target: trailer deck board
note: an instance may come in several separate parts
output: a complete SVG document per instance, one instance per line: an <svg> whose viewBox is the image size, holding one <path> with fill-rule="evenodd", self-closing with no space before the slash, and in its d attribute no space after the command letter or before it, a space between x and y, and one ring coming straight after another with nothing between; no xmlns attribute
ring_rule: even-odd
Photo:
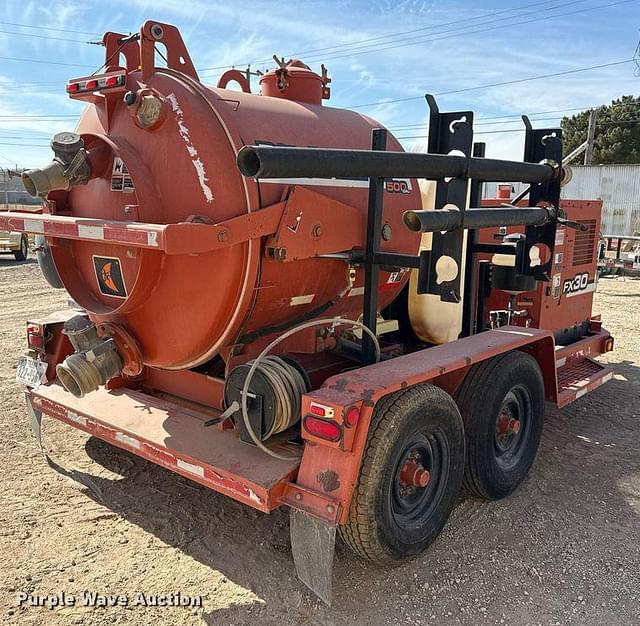
<svg viewBox="0 0 640 626"><path fill-rule="evenodd" d="M99 390L79 399L67 392L56 382L31 391L30 395L35 409L142 457L260 510L267 512L279 505L279 499L287 482L295 477L299 463L298 459L285 461L274 458L255 447L240 441L235 431L203 426L209 416L132 389ZM279 453L296 456L297 446L282 444L276 447Z"/></svg>

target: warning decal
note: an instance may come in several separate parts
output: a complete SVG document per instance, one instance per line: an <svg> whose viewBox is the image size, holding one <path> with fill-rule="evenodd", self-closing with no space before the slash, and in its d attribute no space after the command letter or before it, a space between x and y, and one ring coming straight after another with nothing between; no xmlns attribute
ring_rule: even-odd
<svg viewBox="0 0 640 626"><path fill-rule="evenodd" d="M127 293L122 273L121 265L119 259L114 257L109 257L93 256L93 261L98 285L100 290L104 295L121 298L127 298Z"/></svg>
<svg viewBox="0 0 640 626"><path fill-rule="evenodd" d="M114 157L111 180L111 191L130 193L134 192L134 186L130 175L128 169L120 157Z"/></svg>

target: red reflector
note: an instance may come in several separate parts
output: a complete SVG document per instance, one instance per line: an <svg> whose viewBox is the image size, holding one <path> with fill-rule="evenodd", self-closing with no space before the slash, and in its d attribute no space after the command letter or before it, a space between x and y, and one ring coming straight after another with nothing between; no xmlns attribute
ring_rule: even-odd
<svg viewBox="0 0 640 626"><path fill-rule="evenodd" d="M28 334L28 345L32 347L41 348L43 347L44 341L42 336L41 335L33 334Z"/></svg>
<svg viewBox="0 0 640 626"><path fill-rule="evenodd" d="M27 331L28 333L41 334L41 328L39 325L35 324L28 324L27 327Z"/></svg>
<svg viewBox="0 0 640 626"><path fill-rule="evenodd" d="M338 440L341 435L341 427L335 422L322 419L309 415L307 415L304 421L305 428L308 433L323 439L334 441Z"/></svg>
<svg viewBox="0 0 640 626"><path fill-rule="evenodd" d="M352 407L347 410L345 417L345 422L347 426L352 427L356 425L358 421L360 414L360 410L356 407Z"/></svg>
<svg viewBox="0 0 640 626"><path fill-rule="evenodd" d="M311 404L310 407L310 412L315 414L316 415L323 417L326 415L326 411L324 407L316 404Z"/></svg>
<svg viewBox="0 0 640 626"><path fill-rule="evenodd" d="M96 80L90 80L85 83L85 88L88 90L92 89L96 89L98 85L98 81Z"/></svg>
<svg viewBox="0 0 640 626"><path fill-rule="evenodd" d="M112 77L107 77L105 80L105 85L106 87L110 87L117 86L119 83L119 76L110 76Z"/></svg>
<svg viewBox="0 0 640 626"><path fill-rule="evenodd" d="M68 93L74 93L78 92L80 87L78 83L71 83L67 84L66 89Z"/></svg>

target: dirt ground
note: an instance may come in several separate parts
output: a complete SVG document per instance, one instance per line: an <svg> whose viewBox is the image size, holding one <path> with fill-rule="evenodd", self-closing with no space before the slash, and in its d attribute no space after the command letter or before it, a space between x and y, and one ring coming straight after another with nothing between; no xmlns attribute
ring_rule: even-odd
<svg viewBox="0 0 640 626"><path fill-rule="evenodd" d="M528 479L513 496L493 504L469 497L461 500L438 541L419 560L393 571L376 570L350 557L345 548L338 547L334 576L335 602L330 609L314 598L296 578L289 547L287 511L264 515L52 420L44 421L45 445L62 467L55 471L36 448L29 429L19 386L14 382L16 358L24 347L24 320L62 307L66 295L47 287L33 259L23 264L0 256L0 615L3 623L46 624L373 624L640 624L640 280L602 279L596 297L596 309L616 338L616 350L604 359L616 368L615 379L560 412L549 405L541 449ZM16 607L17 593L81 595L83 591L127 595L177 592L203 598L203 608L121 607ZM67 477L74 470L90 488Z"/></svg>

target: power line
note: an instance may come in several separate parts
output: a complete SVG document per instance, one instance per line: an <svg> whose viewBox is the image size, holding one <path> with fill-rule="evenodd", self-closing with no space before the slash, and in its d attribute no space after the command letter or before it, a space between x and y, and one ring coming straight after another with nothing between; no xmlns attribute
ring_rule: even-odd
<svg viewBox="0 0 640 626"><path fill-rule="evenodd" d="M494 25L486 28L464 31L439 37L422 39L418 42L405 42L390 46L377 47L370 50L357 51L340 55L307 59L306 61L310 63L320 61L326 62L332 60L387 50L408 46L415 45L415 43L427 43L460 36L488 32L502 27ZM638 1L636 0L620 0L607 4L584 8L573 11L558 13L547 17L554 18L571 15L618 5ZM510 26L517 26L539 21L539 16L531 19L512 22Z"/></svg>
<svg viewBox="0 0 640 626"><path fill-rule="evenodd" d="M310 49L295 53L287 56L296 57L316 52L328 51L334 49L350 48L354 46L360 46L367 42L391 39L409 34L431 30L436 28L468 22L474 22L479 19L485 20L506 13L510 13L523 10L529 8L557 2L559 0L547 0L543 2L536 2L516 7L491 12L482 16L476 16L429 26L369 38L347 44L338 45L329 47ZM584 0L575 0L573 1L558 6L565 6L586 1Z"/></svg>
<svg viewBox="0 0 640 626"><path fill-rule="evenodd" d="M576 111L587 111L604 107L611 109L621 106L640 106L640 102L618 102L620 103L602 104L562 109L540 112L535 112L526 114L534 121L538 121L560 119L561 116L538 118L534 118L534 116L550 114L551 113L566 113ZM512 114L510 115L483 117L474 118L474 125L491 125L503 123L521 123L522 114ZM403 131L424 127L426 123L421 121L421 123L402 125L389 125L388 128ZM515 119L506 119L508 118L517 118ZM495 121L487 121L489 120L497 120Z"/></svg>
<svg viewBox="0 0 640 626"><path fill-rule="evenodd" d="M474 135L499 134L518 132L518 133L525 132L525 128L521 128L517 129L508 129L484 131L474 132ZM640 119L628 119L626 120L613 121L607 122L597 123L596 127L607 126L614 126L622 124L631 124L640 123ZM396 139L400 140L415 139L424 139L428 138L428 134L420 134L422 135L402 136L396 136Z"/></svg>
<svg viewBox="0 0 640 626"><path fill-rule="evenodd" d="M49 40L62 41L73 43L81 43L85 44L90 43L82 40L73 39L69 39L64 37L58 37L45 35L41 35L36 33L23 33L14 31L0 30L0 34L7 34L26 37Z"/></svg>
<svg viewBox="0 0 640 626"><path fill-rule="evenodd" d="M80 67L89 68L93 68L95 65L78 64L44 60L40 59L29 59L13 57L4 56L0 56L0 60L5 60L10 61L21 62L34 63L48 65L53 65L79 68Z"/></svg>
<svg viewBox="0 0 640 626"><path fill-rule="evenodd" d="M509 15L495 19L489 16L474 24L464 26L411 37L406 37L393 41L385 42L381 45L377 44L369 44L348 50L344 54L325 56L322 60L330 60L344 58L353 54L357 55L384 50L391 49L450 38L475 32L481 32L501 27L500 22L510 22L514 19L517 19L532 15L537 15L532 21L539 21L539 13L560 9L577 4L584 4L585 0L573 0L550 7L540 8L534 11L527 11L516 16ZM477 30L477 26L490 25L488 29ZM583 10L592 10L600 7L591 7ZM311 57L310 63L320 57ZM547 2L530 5L547 4ZM476 30L468 30L475 27Z"/></svg>
<svg viewBox="0 0 640 626"><path fill-rule="evenodd" d="M476 16L429 26L372 37L355 42L305 50L286 55L287 57L298 58L304 55L320 52L335 50L339 51L351 48L357 49L368 42L392 39L417 32L426 31L467 22L474 22L479 19L488 19L506 13L523 10L531 7L540 6L559 1L557 0L546 0L543 2L537 2L531 3L517 7L495 11L483 16ZM270 62L270 59L263 59L249 63L238 63L232 66L220 66L200 69L198 70L203 72L224 69L231 67L265 63ZM566 3L567 5L586 1L584 0L573 0L572 2Z"/></svg>
<svg viewBox="0 0 640 626"><path fill-rule="evenodd" d="M19 27L26 28L59 32L65 32L75 34L79 34L100 36L101 33L92 32L76 30L46 26L29 25L27 24L8 22L4 21L0 21L0 25L14 26Z"/></svg>
<svg viewBox="0 0 640 626"><path fill-rule="evenodd" d="M595 65L542 75L525 78L499 82L436 93L435 96L449 95L471 91L482 89L508 85L571 74L620 65L623 64L633 62L633 58L625 60ZM425 96L415 96L410 97L386 100L350 106L347 108L354 109L417 100L422 100Z"/></svg>

